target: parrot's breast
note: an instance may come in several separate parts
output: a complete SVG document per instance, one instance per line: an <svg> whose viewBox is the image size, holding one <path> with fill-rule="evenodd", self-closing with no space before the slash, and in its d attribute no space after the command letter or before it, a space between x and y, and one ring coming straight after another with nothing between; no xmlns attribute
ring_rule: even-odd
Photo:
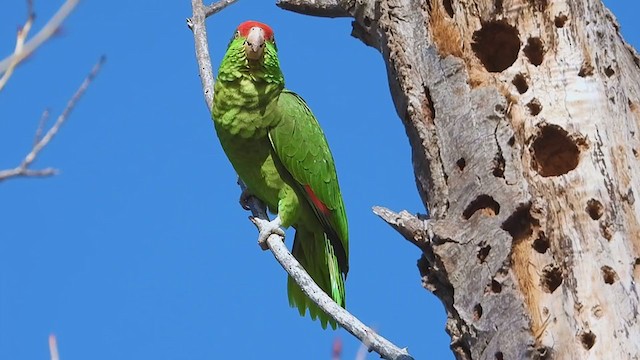
<svg viewBox="0 0 640 360"><path fill-rule="evenodd" d="M278 194L284 183L274 163L271 144L268 135L269 128L275 124L275 116L270 116L277 104L277 98L283 86L253 78L248 74L243 74L234 79L216 82L214 102L212 114L217 135L226 154L236 171L252 193L265 202L272 209L277 208Z"/></svg>
<svg viewBox="0 0 640 360"><path fill-rule="evenodd" d="M266 136L267 130L273 123L274 117L270 116L276 105L276 100L281 90L281 86L252 78L252 74L241 74L243 75L230 81L218 81L215 86L215 94L212 114L216 127L245 139L252 138L260 138Z"/></svg>

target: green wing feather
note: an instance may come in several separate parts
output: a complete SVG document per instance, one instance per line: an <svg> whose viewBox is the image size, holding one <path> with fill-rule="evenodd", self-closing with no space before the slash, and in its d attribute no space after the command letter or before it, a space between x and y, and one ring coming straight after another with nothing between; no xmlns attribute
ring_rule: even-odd
<svg viewBox="0 0 640 360"><path fill-rule="evenodd" d="M269 134L275 154L285 168L300 186L299 192L303 193L314 210L333 246L340 270L346 276L348 269L348 228L346 215L337 177L334 161L326 139L317 120L303 99L298 95L288 90L283 90L279 97L276 116L281 116L277 126L270 130ZM303 187L309 186L316 198L323 203L329 211L322 211L314 202Z"/></svg>

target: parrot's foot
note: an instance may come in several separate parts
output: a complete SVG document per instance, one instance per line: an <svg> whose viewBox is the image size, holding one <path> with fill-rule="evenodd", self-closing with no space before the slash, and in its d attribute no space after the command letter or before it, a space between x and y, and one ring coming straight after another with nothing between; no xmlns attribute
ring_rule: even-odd
<svg viewBox="0 0 640 360"><path fill-rule="evenodd" d="M249 203L250 198L254 196L248 189L244 188L242 191L241 196L240 194L239 202L242 208L246 210L250 210Z"/></svg>
<svg viewBox="0 0 640 360"><path fill-rule="evenodd" d="M251 221L255 224L259 231L258 243L262 250L268 250L269 248L267 242L268 237L273 234L281 236L284 238L285 234L283 229L281 227L281 221L279 217L277 217L271 221L265 220L255 217L250 217Z"/></svg>

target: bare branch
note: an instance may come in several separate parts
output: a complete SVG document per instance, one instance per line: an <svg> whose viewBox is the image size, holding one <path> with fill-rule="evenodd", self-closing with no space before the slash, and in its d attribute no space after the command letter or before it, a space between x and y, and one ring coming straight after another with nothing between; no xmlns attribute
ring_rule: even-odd
<svg viewBox="0 0 640 360"><path fill-rule="evenodd" d="M391 226L410 242L422 249L429 239L427 235L427 223L418 217L404 210L399 213L396 213L384 207L376 206L371 210L378 216Z"/></svg>
<svg viewBox="0 0 640 360"><path fill-rule="evenodd" d="M350 17L351 15L348 10L348 9L352 7L353 0L278 0L276 5L283 9L307 15L327 17Z"/></svg>
<svg viewBox="0 0 640 360"><path fill-rule="evenodd" d="M369 349L379 354L383 359L404 360L414 359L408 353L406 349L401 349L378 334L340 306L317 285L286 247L283 237L273 234L266 240L269 248L278 262L300 287L307 296L342 327L365 344L368 344ZM253 216L261 219L268 220L268 218L264 204L254 197L250 197L247 202L251 210ZM243 191L247 188L243 183L239 182Z"/></svg>
<svg viewBox="0 0 640 360"><path fill-rule="evenodd" d="M70 99L62 113L59 115L54 124L45 134L42 138L36 141L31 150L26 156L20 165L12 169L0 171L0 182L11 178L20 177L44 177L56 174L57 170L50 168L39 170L32 170L28 168L36 159L41 150L48 145L63 124L67 119L99 71L106 60L105 56L102 56ZM48 111L45 111L40 121L35 137L39 138L44 126L44 122L48 116Z"/></svg>
<svg viewBox="0 0 640 360"><path fill-rule="evenodd" d="M206 27L205 23L206 15L205 7L201 0L191 0L193 12L192 17L187 19L187 25L192 30L194 37L196 56L199 68L199 74L208 111L211 111L213 103L213 92L215 81L212 69L211 59L209 54ZM222 0L209 6L209 8L215 7L219 4L227 4L219 6L216 11L220 11L234 1Z"/></svg>
<svg viewBox="0 0 640 360"><path fill-rule="evenodd" d="M205 13L205 17L208 17L217 13L225 8L230 5L236 2L238 0L220 0L208 6L204 6Z"/></svg>
<svg viewBox="0 0 640 360"><path fill-rule="evenodd" d="M60 27L62 23L79 2L79 0L67 0L41 30L21 48L0 62L0 74L5 74L9 69L18 65L34 51L54 34Z"/></svg>

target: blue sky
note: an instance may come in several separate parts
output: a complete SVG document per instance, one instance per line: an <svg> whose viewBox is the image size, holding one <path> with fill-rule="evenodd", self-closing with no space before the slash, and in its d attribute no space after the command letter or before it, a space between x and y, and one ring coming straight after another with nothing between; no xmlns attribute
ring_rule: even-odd
<svg viewBox="0 0 640 360"><path fill-rule="evenodd" d="M84 0L67 21L62 32L19 68L0 97L0 168L14 167L29 150L40 113L47 107L57 116L98 57L106 53L108 62L57 137L41 155L34 167L54 166L63 172L50 179L19 179L0 184L0 359L46 359L48 333L57 334L62 359L187 359L236 358L329 359L334 338L344 340L344 359L353 359L359 344L344 331L327 331L287 306L286 275L268 252L262 252L256 244L256 231L237 202L239 193L234 174L217 141L202 96L193 49L193 38L184 21L191 14L190 1L155 2L147 1L114 2ZM370 212L373 205L424 213L413 179L408 142L390 98L384 64L379 53L350 37L350 20L307 17L277 9L272 1L242 0L207 21L213 63L216 68L236 24L254 18L274 26L288 87L303 95L319 119L333 149L350 222L351 263L347 289L347 305L352 312L400 346L406 346L417 359L453 359L444 327L445 315L440 301L421 287L416 261L421 253ZM23 21L26 8L22 1L13 0L0 11L0 58L12 51L16 27ZM632 17L640 7L635 1L608 1L621 23L626 39L637 48L640 44L640 26ZM35 1L38 29L63 1Z"/></svg>

